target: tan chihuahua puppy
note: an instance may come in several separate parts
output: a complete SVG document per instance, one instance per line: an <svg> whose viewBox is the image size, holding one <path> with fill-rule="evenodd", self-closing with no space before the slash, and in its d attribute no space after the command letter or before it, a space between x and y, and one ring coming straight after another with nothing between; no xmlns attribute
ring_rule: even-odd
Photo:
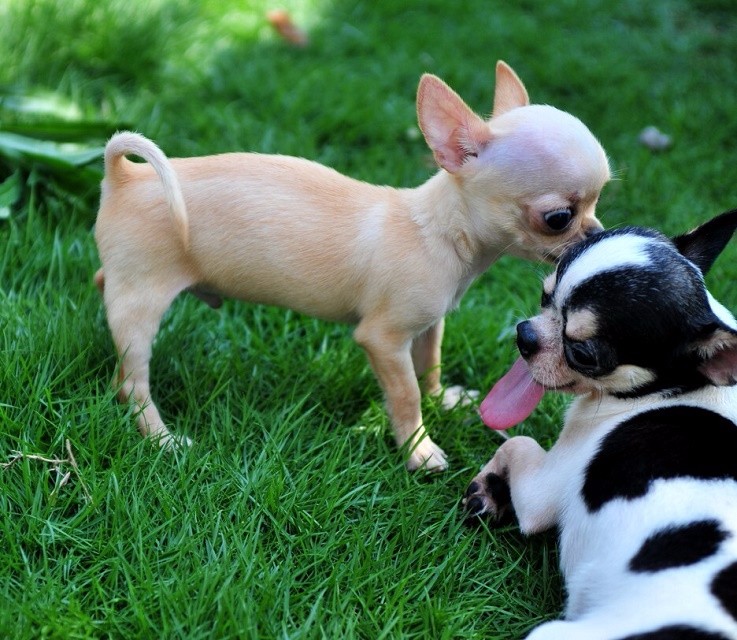
<svg viewBox="0 0 737 640"><path fill-rule="evenodd" d="M606 154L591 132L575 117L549 106L529 105L527 91L512 69L501 61L497 65L493 117L487 121L474 114L461 98L436 76L423 75L416 98L419 124L441 170L425 184L410 190L361 183L314 162L294 157L241 153L169 160L150 140L130 132L118 133L107 143L101 202L95 232L102 268L94 278L104 297L108 321L120 358L120 396L136 403L140 433L170 445L173 439L152 400L149 387L151 347L163 315L179 292L190 290L214 307L222 296L286 307L324 319L355 323L355 341L364 348L383 390L397 445L407 447L407 468L446 469L446 454L428 437L421 415L418 376L430 394L442 395L439 365L444 316L455 307L472 281L504 253L531 259L554 259L569 245L602 229L595 215L596 199L610 175ZM128 154L144 158L147 165L126 160Z"/></svg>

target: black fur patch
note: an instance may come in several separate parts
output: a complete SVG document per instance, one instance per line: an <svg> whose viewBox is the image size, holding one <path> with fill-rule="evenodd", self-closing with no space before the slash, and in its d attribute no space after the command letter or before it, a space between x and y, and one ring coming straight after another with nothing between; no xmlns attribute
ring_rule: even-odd
<svg viewBox="0 0 737 640"><path fill-rule="evenodd" d="M488 473L485 479L488 494L490 495L497 505L500 510L505 507L509 506L511 503L511 497L509 485L501 476L493 473Z"/></svg>
<svg viewBox="0 0 737 640"><path fill-rule="evenodd" d="M678 526L670 526L654 533L647 538L635 556L630 560L629 569L634 572L650 573L672 568L695 564L717 552L720 544L731 535L722 529L719 522L715 520L702 520Z"/></svg>
<svg viewBox="0 0 737 640"><path fill-rule="evenodd" d="M729 640L729 638L723 634L704 630L694 627L686 625L669 625L656 630L651 631L628 636L618 640Z"/></svg>
<svg viewBox="0 0 737 640"><path fill-rule="evenodd" d="M597 452L587 467L582 496L590 512L598 511L606 503L617 498L634 499L645 495L654 480L683 477L707 480L729 479L737 481L737 425L719 414L702 408L687 406L675 406L656 409L636 415L618 426L603 438Z"/></svg>
<svg viewBox="0 0 737 640"><path fill-rule="evenodd" d="M711 592L720 602L723 607L737 621L737 562L734 562L718 573L711 585Z"/></svg>
<svg viewBox="0 0 737 640"><path fill-rule="evenodd" d="M737 228L737 209L723 213L700 226L696 229L673 239L674 244L681 254L696 264L705 275L711 267L713 263L729 241Z"/></svg>

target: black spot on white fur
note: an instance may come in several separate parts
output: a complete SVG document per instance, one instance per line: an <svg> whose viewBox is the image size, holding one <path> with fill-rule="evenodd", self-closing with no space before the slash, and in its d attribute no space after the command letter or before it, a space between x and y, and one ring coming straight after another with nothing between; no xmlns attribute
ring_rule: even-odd
<svg viewBox="0 0 737 640"><path fill-rule="evenodd" d="M686 625L668 625L652 631L631 635L617 640L731 640L726 636L717 632L713 632Z"/></svg>
<svg viewBox="0 0 737 640"><path fill-rule="evenodd" d="M677 526L673 525L655 532L646 539L629 564L629 569L634 572L643 573L650 573L672 568L695 564L717 553L721 543L731 535L721 527L719 522L715 520L702 520Z"/></svg>
<svg viewBox="0 0 737 640"><path fill-rule="evenodd" d="M587 467L581 494L590 512L598 511L608 502L617 498L634 499L645 495L654 480L686 477L704 480L728 479L737 482L737 426L725 417L706 409L689 406L671 406L641 413L622 423L603 438L597 452Z"/></svg>
<svg viewBox="0 0 737 640"><path fill-rule="evenodd" d="M720 602L723 607L731 616L737 620L737 561L728 566L717 574L711 585L711 592Z"/></svg>

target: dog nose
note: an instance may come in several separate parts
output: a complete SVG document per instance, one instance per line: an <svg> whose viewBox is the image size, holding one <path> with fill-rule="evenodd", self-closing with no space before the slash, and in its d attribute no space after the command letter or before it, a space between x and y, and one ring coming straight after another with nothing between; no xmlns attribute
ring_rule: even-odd
<svg viewBox="0 0 737 640"><path fill-rule="evenodd" d="M527 358L532 356L539 351L540 347L538 337L530 321L522 321L517 326L517 343L518 349L523 358Z"/></svg>
<svg viewBox="0 0 737 640"><path fill-rule="evenodd" d="M588 224L583 230L585 238L587 239L596 235L602 232L604 228L598 220L596 220Z"/></svg>
<svg viewBox="0 0 737 640"><path fill-rule="evenodd" d="M595 227L591 227L585 231L585 236L586 238L590 238L601 233L604 229L603 227L599 226Z"/></svg>

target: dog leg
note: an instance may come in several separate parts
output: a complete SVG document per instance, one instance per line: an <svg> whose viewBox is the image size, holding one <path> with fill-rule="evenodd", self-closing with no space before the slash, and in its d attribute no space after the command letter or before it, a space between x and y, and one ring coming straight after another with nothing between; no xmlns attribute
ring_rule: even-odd
<svg viewBox="0 0 737 640"><path fill-rule="evenodd" d="M406 463L408 470L423 468L432 471L441 471L447 468L445 453L431 440L423 426L420 405L420 391L413 364L411 353L412 338L408 333L385 329L376 323L364 319L356 329L354 336L357 342L366 352L373 370L385 394L387 410L394 430L395 439L399 447L407 446L409 457Z"/></svg>
<svg viewBox="0 0 737 640"><path fill-rule="evenodd" d="M501 519L510 506L514 509L521 531L527 535L545 530L555 525L558 513L558 490L552 474L545 474L545 462L548 455L536 441L529 437L517 436L505 442L491 460L471 482L462 501L470 517L488 516L497 521Z"/></svg>
<svg viewBox="0 0 737 640"><path fill-rule="evenodd" d="M105 295L108 323L121 361L119 376L119 400L133 402L138 409L136 418L141 435L157 440L161 446L172 446L180 441L167 428L150 396L149 379L149 367L152 345L163 314L183 287L160 290L153 286L120 287L108 279L105 288ZM180 439L184 444L190 444L189 439Z"/></svg>
<svg viewBox="0 0 737 640"><path fill-rule="evenodd" d="M441 384L441 347L444 329L444 319L441 318L437 323L415 338L412 344L412 357L416 375L422 382L424 393L441 398L442 407L448 411L461 403L462 407L472 403L478 396L478 391L468 390L458 384L444 388Z"/></svg>
<svg viewBox="0 0 737 640"><path fill-rule="evenodd" d="M441 346L444 329L444 318L440 320L414 339L412 345L412 358L416 376L421 380L424 393L436 396L441 395L443 391L440 380L441 356Z"/></svg>

